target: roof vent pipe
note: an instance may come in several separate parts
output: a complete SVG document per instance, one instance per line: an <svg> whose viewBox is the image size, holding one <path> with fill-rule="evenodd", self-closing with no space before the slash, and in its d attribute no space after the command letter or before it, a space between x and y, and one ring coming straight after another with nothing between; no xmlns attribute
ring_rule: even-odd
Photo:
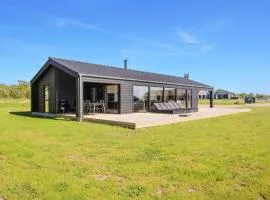
<svg viewBox="0 0 270 200"><path fill-rule="evenodd" d="M128 60L126 59L124 59L124 69L127 69L127 64Z"/></svg>
<svg viewBox="0 0 270 200"><path fill-rule="evenodd" d="M184 78L187 79L189 79L189 74L187 72L185 75L184 73Z"/></svg>

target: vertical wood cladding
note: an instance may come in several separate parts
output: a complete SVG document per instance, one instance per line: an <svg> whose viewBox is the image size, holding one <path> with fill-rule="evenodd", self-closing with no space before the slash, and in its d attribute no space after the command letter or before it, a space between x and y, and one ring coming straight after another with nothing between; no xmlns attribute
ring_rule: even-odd
<svg viewBox="0 0 270 200"><path fill-rule="evenodd" d="M45 110L44 91L44 89L47 85L49 89L48 91L49 97L49 111L50 113L54 113L56 112L55 105L55 68L50 66L42 75L39 79L35 81L34 85L35 91L33 94L38 96L32 99L33 103L32 104L34 109L38 112L44 112ZM35 105L38 104L38 106Z"/></svg>
<svg viewBox="0 0 270 200"><path fill-rule="evenodd" d="M56 92L55 90L56 100L56 112L58 112L59 105L59 100L67 100L70 106L76 106L76 78L75 78L68 74L62 71L63 70L56 69L55 80L55 84Z"/></svg>
<svg viewBox="0 0 270 200"><path fill-rule="evenodd" d="M32 85L31 83L31 112L38 112L39 110L39 101L38 96L39 96L38 94L39 90L38 92L38 88L37 84L33 83Z"/></svg>

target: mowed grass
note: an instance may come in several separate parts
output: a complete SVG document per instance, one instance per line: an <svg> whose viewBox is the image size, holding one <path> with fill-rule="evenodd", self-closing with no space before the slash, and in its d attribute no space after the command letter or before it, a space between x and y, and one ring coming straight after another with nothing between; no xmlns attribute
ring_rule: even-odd
<svg viewBox="0 0 270 200"><path fill-rule="evenodd" d="M28 111L30 106L26 103L11 102L0 104L0 197L7 199L55 199L194 199L252 199L261 200L270 199L270 107L256 108L250 113L245 113L223 117L143 129L137 131L106 125L32 117L25 113L9 113Z"/></svg>
<svg viewBox="0 0 270 200"><path fill-rule="evenodd" d="M241 105L245 104L244 99L229 99L231 100L225 99L215 99L214 102L215 105ZM210 104L210 100L208 99L200 99L199 102L199 104L204 105L208 105Z"/></svg>

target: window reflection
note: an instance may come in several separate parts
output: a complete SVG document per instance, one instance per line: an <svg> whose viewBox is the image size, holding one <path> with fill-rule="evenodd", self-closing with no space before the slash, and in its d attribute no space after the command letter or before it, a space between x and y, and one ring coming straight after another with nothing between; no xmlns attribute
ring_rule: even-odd
<svg viewBox="0 0 270 200"><path fill-rule="evenodd" d="M119 92L118 89L118 85L107 85L107 112L112 113L118 113L119 107L118 92Z"/></svg>
<svg viewBox="0 0 270 200"><path fill-rule="evenodd" d="M177 98L177 103L178 103L180 104L182 108L186 108L186 89L184 89L178 88L177 91L177 95L176 100Z"/></svg>
<svg viewBox="0 0 270 200"><path fill-rule="evenodd" d="M133 89L133 111L136 112L147 112L148 110L148 93L149 95L148 87L146 86L134 86Z"/></svg>
<svg viewBox="0 0 270 200"><path fill-rule="evenodd" d="M150 90L150 103L151 109L154 103L158 103L163 102L163 88L161 87L151 87Z"/></svg>
<svg viewBox="0 0 270 200"><path fill-rule="evenodd" d="M171 101L175 101L175 88L165 88L164 93L164 101L167 102Z"/></svg>

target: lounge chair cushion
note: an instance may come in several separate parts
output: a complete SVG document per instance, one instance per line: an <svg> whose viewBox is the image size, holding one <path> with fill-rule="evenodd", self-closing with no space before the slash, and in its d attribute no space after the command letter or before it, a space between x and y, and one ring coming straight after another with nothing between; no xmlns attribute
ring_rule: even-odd
<svg viewBox="0 0 270 200"><path fill-rule="evenodd" d="M163 110L163 109L159 103L154 103L155 108L158 110Z"/></svg>
<svg viewBox="0 0 270 200"><path fill-rule="evenodd" d="M174 109L173 105L172 107L170 103L164 103L164 104L169 110L173 110Z"/></svg>

